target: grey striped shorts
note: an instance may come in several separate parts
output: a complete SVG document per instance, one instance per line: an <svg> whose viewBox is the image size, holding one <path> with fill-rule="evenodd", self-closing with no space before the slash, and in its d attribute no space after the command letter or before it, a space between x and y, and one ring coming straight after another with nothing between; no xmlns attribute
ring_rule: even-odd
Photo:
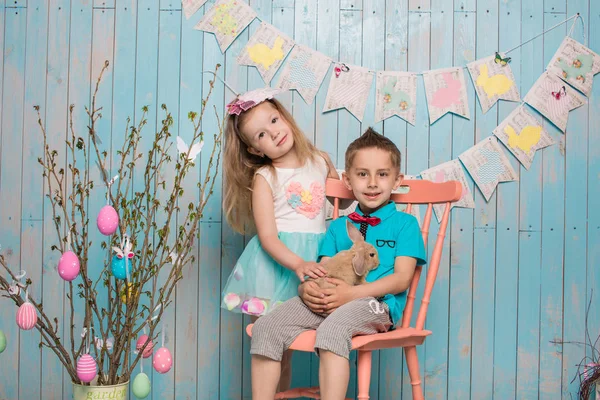
<svg viewBox="0 0 600 400"><path fill-rule="evenodd" d="M388 331L392 325L388 305L372 297L358 299L345 304L326 317L312 312L302 301L299 297L294 297L275 308L268 314L258 319L253 327L250 354L259 355L281 362L283 352L287 350L298 335L305 331L316 329L316 335L315 350L323 350L330 351L342 357L348 358L352 345L351 340L353 336L379 333Z"/></svg>

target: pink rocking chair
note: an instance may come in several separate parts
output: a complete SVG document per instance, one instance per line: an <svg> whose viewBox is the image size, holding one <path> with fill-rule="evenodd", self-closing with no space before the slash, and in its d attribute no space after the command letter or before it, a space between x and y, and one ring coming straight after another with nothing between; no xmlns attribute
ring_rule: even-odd
<svg viewBox="0 0 600 400"><path fill-rule="evenodd" d="M410 212L413 204L428 204L421 228L424 242L427 244L430 223L432 214L433 204L445 204L443 215L434 249L429 260L424 292L418 312L415 327L410 327L415 303L415 296L423 266L417 266L411 283L403 316L401 326L389 332L371 335L358 336L353 339L353 349L358 351L358 400L368 400L371 375L372 350L403 347L411 381L413 400L424 400L423 395L416 346L421 345L432 332L424 329L429 302L436 278L441 258L444 239L449 217L450 203L460 200L462 187L458 181L439 183L421 180L405 180L401 188L408 188L408 193L392 194L392 200L397 203L407 204L406 212ZM326 195L334 199L334 218L339 217L339 199L354 199L353 194L339 180L329 179L326 186ZM316 331L312 330L300 334L289 348L293 350L308 352L314 352ZM283 399L305 397L320 399L318 388L295 388L277 394L275 399ZM251 337L252 323L245 329Z"/></svg>

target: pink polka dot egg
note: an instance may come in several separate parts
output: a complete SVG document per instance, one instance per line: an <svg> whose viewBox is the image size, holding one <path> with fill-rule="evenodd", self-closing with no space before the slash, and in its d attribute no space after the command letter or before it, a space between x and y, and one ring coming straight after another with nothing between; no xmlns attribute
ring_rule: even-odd
<svg viewBox="0 0 600 400"><path fill-rule="evenodd" d="M158 349L154 355L153 362L154 369L158 372L162 374L166 373L171 369L172 365L172 357L170 351L165 347L161 347L163 348Z"/></svg>
<svg viewBox="0 0 600 400"><path fill-rule="evenodd" d="M73 251L67 251L63 253L58 263L58 272L61 278L67 281L71 281L75 279L78 275L80 271L80 263L77 256Z"/></svg>
<svg viewBox="0 0 600 400"><path fill-rule="evenodd" d="M80 357L77 363L77 375L82 382L90 382L96 377L97 373L97 364L95 360L88 354L84 354L84 355Z"/></svg>
<svg viewBox="0 0 600 400"><path fill-rule="evenodd" d="M27 301L21 305L17 311L16 318L16 322L19 327L24 330L31 330L36 325L37 319L37 313L35 308L31 302Z"/></svg>
<svg viewBox="0 0 600 400"><path fill-rule="evenodd" d="M136 349L139 351L149 339L148 335L142 334L138 339L136 343ZM144 350L142 354L143 358L147 358L151 356L152 354L154 345L152 341L150 340L148 344Z"/></svg>
<svg viewBox="0 0 600 400"><path fill-rule="evenodd" d="M118 227L119 221L119 217L116 211L113 207L109 205L105 205L100 211L97 217L97 226L99 230L102 234L107 236L111 235L115 233Z"/></svg>

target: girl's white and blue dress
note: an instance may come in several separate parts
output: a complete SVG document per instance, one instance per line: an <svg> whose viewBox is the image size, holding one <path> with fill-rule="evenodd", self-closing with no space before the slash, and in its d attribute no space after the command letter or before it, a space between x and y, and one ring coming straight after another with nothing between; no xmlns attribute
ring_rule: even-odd
<svg viewBox="0 0 600 400"><path fill-rule="evenodd" d="M316 261L320 244L326 230L325 219L325 186L328 170L325 160L320 156L313 162L308 160L303 167L293 169L275 168L275 175L266 166L255 172L264 177L270 186L273 194L274 212L279 239L293 252L306 261ZM255 315L264 315L279 304L297 295L299 280L294 272L280 265L262 248L258 236L254 236L247 245L237 262L223 290L221 306L231 311Z"/></svg>

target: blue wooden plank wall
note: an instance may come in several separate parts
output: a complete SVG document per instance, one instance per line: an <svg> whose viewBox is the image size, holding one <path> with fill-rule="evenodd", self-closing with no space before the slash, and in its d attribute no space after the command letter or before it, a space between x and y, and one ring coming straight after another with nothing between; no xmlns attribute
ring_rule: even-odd
<svg viewBox="0 0 600 400"><path fill-rule="evenodd" d="M488 203L473 185L476 210L454 209L427 324L434 333L418 351L427 399L568 399L576 393L575 366L586 353L582 346L553 344L554 340L585 341L585 307L594 293L588 328L594 339L600 330L600 245L600 128L600 81L598 77L588 104L571 113L566 135L545 122L546 129L558 144L538 153L529 171L509 156L521 180L501 185ZM221 75L240 92L264 85L255 68L236 65L236 57L260 22L255 20L222 55L212 34L192 30L194 25L215 0L210 0L188 21L178 0L5 0L0 6L0 242L3 253L12 267L25 269L34 283L31 294L43 300L49 314L66 316L65 285L53 270L58 258L49 249L56 241L39 166L33 161L43 152L32 105L38 105L51 143L63 147L67 125L67 106L74 103L79 111L73 125L83 135L87 120L81 110L88 104L97 75L105 59L111 63L98 96L104 117L99 124L104 148L115 157L115 144L123 139L127 117L140 118L142 106L148 105L148 132L164 117L159 104L166 103L175 120L174 132L188 141L193 133L186 114L201 107L200 100L207 92L210 75L200 73L222 64ZM578 24L573 35L577 41L587 37L591 48L600 53L600 1L590 0L248 0L260 17L296 40L337 60L374 69L421 71L460 65L514 46L579 11L585 20L585 30ZM174 369L166 375L151 374L153 399L251 399L249 341L243 330L249 319L220 310L219 293L249 237L238 236L222 221L220 180L199 228L201 239L194 249L199 261L185 268L186 279L179 284L175 303L164 316L169 328L166 344L174 351ZM486 136L517 104L502 102L483 115L469 78L470 119L447 115L429 127L422 79L419 83L417 123L413 126L395 117L374 125L395 142L402 152L404 172L412 174L454 158ZM72 395L69 380L54 355L38 349L39 336L34 332L19 332L14 322L15 307L4 299L0 300L0 328L8 337L8 347L0 356L0 399L68 399ZM341 167L346 146L374 121L373 86L362 124L345 110L321 114L330 77L326 78L313 104L308 106L295 91L280 97L309 138ZM564 25L511 53L514 74L523 97L545 67L570 26ZM401 350L387 350L374 356L371 396L375 399L410 399L410 381ZM318 360L310 354L295 354L293 384L314 385L318 382ZM218 83L210 104L222 112L234 95ZM203 126L209 143L217 119L208 111ZM202 177L209 161L203 156L192 176ZM196 190L188 190L185 201L199 200ZM66 338L69 325L61 318L60 333ZM97 209L102 202L97 195L88 206ZM355 379L349 387L349 396L356 396ZM98 170L92 165L90 173L98 178Z"/></svg>

